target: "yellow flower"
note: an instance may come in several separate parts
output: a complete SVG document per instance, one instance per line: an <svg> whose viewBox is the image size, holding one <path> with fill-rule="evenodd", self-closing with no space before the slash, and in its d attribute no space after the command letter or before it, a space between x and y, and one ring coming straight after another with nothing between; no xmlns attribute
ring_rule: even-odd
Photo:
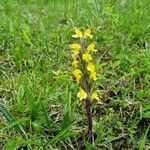
<svg viewBox="0 0 150 150"><path fill-rule="evenodd" d="M90 96L91 100L95 100L93 99L99 100L99 98L97 92L98 91L94 91L91 96L91 98Z"/></svg>
<svg viewBox="0 0 150 150"><path fill-rule="evenodd" d="M78 38L82 38L83 37L83 33L77 28L75 30L75 35L74 35L71 37Z"/></svg>
<svg viewBox="0 0 150 150"><path fill-rule="evenodd" d="M78 50L78 52L81 48L81 46L79 44L75 43L71 44L68 46L72 49Z"/></svg>
<svg viewBox="0 0 150 150"><path fill-rule="evenodd" d="M95 45L96 44L92 43L87 47L87 51L90 52L97 51L95 49Z"/></svg>
<svg viewBox="0 0 150 150"><path fill-rule="evenodd" d="M83 53L82 59L86 61L86 62L90 62L88 61L92 60L92 57L91 56L87 51L84 55Z"/></svg>
<svg viewBox="0 0 150 150"><path fill-rule="evenodd" d="M75 30L75 35L74 35L71 37L78 38L85 38L85 39L89 37L90 37L92 40L93 36L91 33L91 29L89 27L84 33L84 35L77 27Z"/></svg>
<svg viewBox="0 0 150 150"><path fill-rule="evenodd" d="M96 71L94 71L90 73L90 79L95 80L97 79L96 75Z"/></svg>
<svg viewBox="0 0 150 150"><path fill-rule="evenodd" d="M80 100L86 99L87 98L87 94L81 87L78 93L77 94L77 98L78 96Z"/></svg>
<svg viewBox="0 0 150 150"><path fill-rule="evenodd" d="M89 62L87 66L87 70L91 72L94 72L95 71L95 67L92 62Z"/></svg>
<svg viewBox="0 0 150 150"><path fill-rule="evenodd" d="M78 55L79 53L80 52L76 49L74 49L73 52L73 54Z"/></svg>
<svg viewBox="0 0 150 150"><path fill-rule="evenodd" d="M92 40L93 36L91 33L91 29L89 27L84 33L84 38L87 39L85 38L90 37Z"/></svg>
<svg viewBox="0 0 150 150"><path fill-rule="evenodd" d="M72 62L72 66L76 68L78 67L79 61L75 60Z"/></svg>
<svg viewBox="0 0 150 150"><path fill-rule="evenodd" d="M78 50L74 49L73 52L72 57L75 61L77 59L79 52Z"/></svg>
<svg viewBox="0 0 150 150"><path fill-rule="evenodd" d="M76 68L73 72L73 75L76 79L77 83L79 83L81 78L82 73L81 70L77 69Z"/></svg>

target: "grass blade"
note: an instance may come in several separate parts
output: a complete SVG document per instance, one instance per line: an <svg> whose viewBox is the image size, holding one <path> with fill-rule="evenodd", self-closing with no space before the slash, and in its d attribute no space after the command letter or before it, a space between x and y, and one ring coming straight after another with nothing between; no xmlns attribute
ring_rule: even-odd
<svg viewBox="0 0 150 150"><path fill-rule="evenodd" d="M149 126L146 131L143 135L140 141L139 148L139 150L144 150L145 148L146 141L147 139L147 135L149 131L150 126Z"/></svg>

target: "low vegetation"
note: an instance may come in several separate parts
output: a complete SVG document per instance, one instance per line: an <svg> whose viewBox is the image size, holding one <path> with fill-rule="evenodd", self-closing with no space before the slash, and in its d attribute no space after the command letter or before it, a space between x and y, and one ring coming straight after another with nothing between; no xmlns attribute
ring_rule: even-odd
<svg viewBox="0 0 150 150"><path fill-rule="evenodd" d="M84 149L103 150L150 150L150 136L149 132L150 124L150 16L150 1L148 0L84 0L73 0L69 1L65 0L0 0L0 113L0 149L9 150L52 150L56 149L61 150L80 150ZM83 31L90 28L92 32L93 38L88 44L94 41L96 49L92 56L96 70L96 95L92 105L92 119L93 123L92 128L92 142L89 140L87 116L81 99L86 97L85 93L81 96L78 85L72 75L72 61L71 50L69 45L76 42L72 36L76 27Z"/></svg>

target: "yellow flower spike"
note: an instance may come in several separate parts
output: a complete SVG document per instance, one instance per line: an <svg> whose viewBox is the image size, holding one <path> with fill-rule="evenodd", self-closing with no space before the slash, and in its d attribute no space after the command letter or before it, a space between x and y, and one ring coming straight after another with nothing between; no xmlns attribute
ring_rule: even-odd
<svg viewBox="0 0 150 150"><path fill-rule="evenodd" d="M95 45L96 44L92 43L87 47L87 51L90 52L97 51L95 49Z"/></svg>
<svg viewBox="0 0 150 150"><path fill-rule="evenodd" d="M94 72L91 72L89 78L92 80L96 80L97 79L96 74L97 74L96 71L92 71Z"/></svg>
<svg viewBox="0 0 150 150"><path fill-rule="evenodd" d="M72 66L76 68L78 67L79 61L75 60L72 62Z"/></svg>
<svg viewBox="0 0 150 150"><path fill-rule="evenodd" d="M95 67L92 62L89 62L87 66L87 70L91 72L94 72L95 71Z"/></svg>
<svg viewBox="0 0 150 150"><path fill-rule="evenodd" d="M87 62L91 61L92 59L91 55L87 52L84 54L83 53L82 59Z"/></svg>
<svg viewBox="0 0 150 150"><path fill-rule="evenodd" d="M72 49L78 50L78 52L81 48L81 46L79 44L75 43L71 44L68 46Z"/></svg>
<svg viewBox="0 0 150 150"><path fill-rule="evenodd" d="M92 39L93 37L94 36L90 33L92 32L90 28L88 28L84 33L84 37L85 39L89 37Z"/></svg>
<svg viewBox="0 0 150 150"><path fill-rule="evenodd" d="M87 98L87 94L81 87L78 93L77 92L77 97L81 100L86 99Z"/></svg>
<svg viewBox="0 0 150 150"><path fill-rule="evenodd" d="M97 92L98 91L94 91L91 96L91 98L90 96L91 100L95 100L93 99L99 100L99 98Z"/></svg>
<svg viewBox="0 0 150 150"><path fill-rule="evenodd" d="M79 84L81 77L82 73L81 70L77 69L75 69L72 74L73 74L76 79L77 83Z"/></svg>
<svg viewBox="0 0 150 150"><path fill-rule="evenodd" d="M77 28L75 30L75 35L74 35L71 37L78 38L82 38L83 37L83 33Z"/></svg>

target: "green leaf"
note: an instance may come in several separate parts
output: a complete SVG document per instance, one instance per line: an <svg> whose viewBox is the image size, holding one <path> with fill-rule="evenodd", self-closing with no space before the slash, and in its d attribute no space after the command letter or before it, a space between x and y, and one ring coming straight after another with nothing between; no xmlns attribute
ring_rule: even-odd
<svg viewBox="0 0 150 150"><path fill-rule="evenodd" d="M35 145L39 147L41 147L41 144L36 141L35 141L31 139L26 139L28 140L22 139L16 139L14 140L8 140L6 144L6 150L16 150L18 146L19 147L20 146L21 147L22 146L31 145Z"/></svg>
<svg viewBox="0 0 150 150"><path fill-rule="evenodd" d="M150 126L149 126L146 131L142 136L140 140L139 149L140 150L144 150L145 148L146 141L147 139L147 135L149 131Z"/></svg>
<svg viewBox="0 0 150 150"><path fill-rule="evenodd" d="M25 91L24 90L24 86L21 84L19 87L17 94L16 101L17 99L17 107L19 112L23 112L24 108L23 98L24 98Z"/></svg>
<svg viewBox="0 0 150 150"><path fill-rule="evenodd" d="M13 125L13 121L14 122L16 122L15 118L13 116L5 107L1 105L0 107L0 111L6 119L8 122L8 123L12 123ZM19 125L16 123L14 123L14 125L13 126L18 132L22 134L23 133L25 133L22 125L19 124Z"/></svg>
<svg viewBox="0 0 150 150"><path fill-rule="evenodd" d="M20 124L24 122L30 121L30 119L28 118L20 118L22 119L18 119L10 123L8 123L10 124L1 130L3 130L13 127Z"/></svg>
<svg viewBox="0 0 150 150"><path fill-rule="evenodd" d="M57 142L63 139L63 136L68 133L69 129L70 129L72 125L71 123L68 127L63 130L58 134L46 143L44 146L47 146L49 144L53 144L51 143Z"/></svg>
<svg viewBox="0 0 150 150"><path fill-rule="evenodd" d="M3 106L1 104L0 109L0 111L4 116L9 123L14 121L15 119L11 113Z"/></svg>
<svg viewBox="0 0 150 150"><path fill-rule="evenodd" d="M143 118L146 118L150 119L150 104L145 105L143 107L142 114Z"/></svg>
<svg viewBox="0 0 150 150"><path fill-rule="evenodd" d="M72 114L73 116L71 105L71 92L69 92L68 88L68 84L66 88L66 93L65 91L66 95L64 99L64 105L63 116L64 114L63 119L61 130L62 128L62 130L69 126L72 122L73 118Z"/></svg>
<svg viewBox="0 0 150 150"><path fill-rule="evenodd" d="M45 120L47 124L47 125L49 128L50 130L52 122L50 121L46 110L41 100L39 100L41 106L44 114Z"/></svg>

